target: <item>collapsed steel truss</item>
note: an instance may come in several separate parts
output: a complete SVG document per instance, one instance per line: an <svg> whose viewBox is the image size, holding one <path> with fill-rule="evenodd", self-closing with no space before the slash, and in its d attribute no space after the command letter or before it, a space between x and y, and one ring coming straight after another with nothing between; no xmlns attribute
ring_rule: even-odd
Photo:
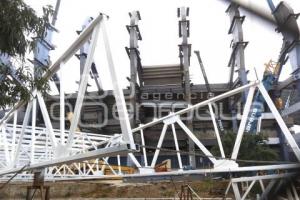
<svg viewBox="0 0 300 200"><path fill-rule="evenodd" d="M64 85L62 79L60 85L60 130L53 129L45 102L40 92L36 90L32 91L32 99L28 102L21 102L11 109L0 122L1 129L0 136L0 174L4 179L10 177L14 173L18 173L22 170L26 171L17 176L25 181L32 176L29 171L42 168L46 168L46 180L63 180L91 178L105 178L104 171L107 167L114 174L108 176L119 176L129 178L134 178L162 176L174 176L190 174L226 173L253 172L275 170L285 170L283 174L261 175L256 174L250 177L231 178L227 192L231 186L237 199L244 199L249 193L255 183L260 183L262 190L262 197L266 196L273 186L282 184L282 180L295 175L295 171L300 168L299 163L239 167L237 160L238 155L248 116L252 103L255 90L259 90L263 96L272 113L283 133L287 142L299 162L300 160L300 150L298 146L264 87L260 81L255 81L184 109L155 120L147 124L142 124L136 128L131 129L123 92L119 84L111 53L105 26L106 17L101 14L91 22L89 26L81 33L79 37L70 47L49 69L43 78L50 79L86 42L90 43L86 61L80 83L73 117L71 123L70 130L65 130L65 104ZM76 131L82 107L95 50L100 29L102 30L105 49L114 91L122 133L111 136L80 132ZM243 113L233 149L230 157L226 158L214 115L213 104L218 101L240 93L248 91ZM183 115L189 114L188 117L193 117L193 113L198 109L207 105L214 128L221 157L214 156L185 124ZM214 166L209 169L202 169L184 170L176 133L175 124L181 128L186 134L211 162ZM154 170L168 127L171 127L179 168L169 172L158 173ZM144 130L161 122L163 126L152 161L148 160L145 143ZM131 159L138 170L137 174L122 174L120 159L120 155L127 156ZM36 112L38 104L45 123L45 127L36 127ZM17 125L18 108L26 106L26 110L22 126ZM109 163L109 157L115 157L118 161L118 169L114 169ZM242 182L250 182L242 196L238 185ZM137 149L133 134L140 134L141 140L141 147ZM144 159L143 163L138 161L136 154L139 150ZM292 183L292 188L288 193L298 198ZM263 181L269 181L265 188ZM31 127L28 123L31 115ZM7 123L12 120L12 124Z"/></svg>

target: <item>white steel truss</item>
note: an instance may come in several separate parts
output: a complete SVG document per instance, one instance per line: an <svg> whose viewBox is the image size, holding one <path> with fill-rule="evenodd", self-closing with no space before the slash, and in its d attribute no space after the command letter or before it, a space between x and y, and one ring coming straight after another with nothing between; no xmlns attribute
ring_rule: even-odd
<svg viewBox="0 0 300 200"><path fill-rule="evenodd" d="M133 151L137 148L133 142L132 135L123 93L118 80L110 51L110 47L105 26L105 16L101 14L90 23L90 24L79 36L79 37L51 67L43 77L49 80L79 49L83 45L87 42L90 42L88 54L79 87L74 113L69 131L64 131L64 114L64 94L63 81L61 81L60 88L60 131L54 131L52 125L44 100L39 91L34 90L32 93L32 99L28 102L21 102L11 109L0 122L1 130L1 141L4 158L1 161L1 166L3 166L0 170L0 175L17 172L26 165L26 170L38 168L42 168L71 163L78 162L95 158L97 159L108 156L116 156L121 153ZM117 138L113 137L97 135L93 135L96 140L92 141L91 136L83 133L76 134L76 126L77 128L89 76L100 29L102 30L107 59L109 67L110 76L113 84L114 94L117 104L117 108L120 119L120 123L122 132ZM27 105L22 127L18 127L15 119L13 125L6 124L12 117L17 118L17 109ZM46 128L36 127L36 113L37 105L39 105ZM78 137L82 137L88 136L83 141L81 146ZM28 127L30 116L32 112L32 126ZM104 144L108 144L103 148L100 146ZM90 144L85 144L87 139Z"/></svg>
<svg viewBox="0 0 300 200"><path fill-rule="evenodd" d="M42 168L46 168L46 179L50 180L57 179L70 179L94 177L100 178L105 177L104 171L107 167L111 171L113 176L132 177L159 176L166 176L190 174L224 173L278 170L278 169L293 170L300 168L300 163L241 167L236 162L253 98L254 92L259 89L281 129L287 142L299 162L300 160L300 149L261 82L256 81L204 101L150 122L131 129L122 88L120 87L113 61L105 26L105 16L101 14L91 22L89 26L80 34L78 39L67 50L49 69L44 78L49 79L77 52L82 45L89 41L90 43L87 57L79 87L74 113L71 123L70 130L65 130L64 117L65 98L63 80L60 85L60 127L59 131L53 128L45 102L40 92L36 90L32 91L33 97L29 102L20 102L0 121L0 175L5 175ZM88 79L100 29L102 30L105 49L114 91L122 132L113 136L85 133L76 131L86 90ZM212 105L218 101L245 91L249 90L243 113L233 149L230 157L226 159L221 139L217 126ZM198 109L207 106L210 114L221 155L220 159L213 155L184 123L184 114L193 113ZM183 170L183 166L175 128L175 124L179 126L211 162L214 166L209 169L203 169ZM168 127L171 127L179 168L169 172L156 173L154 169L157 162ZM145 143L144 130L162 122L163 126L152 160L148 160ZM270 177L256 175L244 180L252 181L242 197L236 183L243 182L239 179L231 179L230 184L237 198L245 198L255 183L265 179L271 179ZM130 157L138 170L137 174L122 174L120 159L121 155ZM137 150L133 135L141 133L141 152L144 162L140 162L136 154ZM22 126L17 125L17 109L27 105ZM36 127L36 112L38 104L44 120L45 127ZM118 169L113 168L109 163L110 156L118 159ZM275 176L279 179L290 177L291 173L284 175L273 174L272 180ZM31 178L30 173L22 173L21 177ZM271 180L267 188L276 185ZM13 117L13 125L8 123ZM30 113L31 115L31 127L29 125Z"/></svg>
<svg viewBox="0 0 300 200"><path fill-rule="evenodd" d="M169 115L153 121L147 124L138 127L132 130L133 133L141 132L142 141L144 141L144 135L143 130L147 128L155 125L160 123L164 123L164 124L157 146L153 159L151 163L150 168L147 164L144 166L153 170L156 163L159 152L162 145L163 140L165 136L167 127L171 124L174 137L175 147L178 148L174 126L175 123L179 125L183 130L192 140L204 154L204 155L208 157L213 164L215 169L220 167L229 170L233 169L238 167L237 163L233 160L236 160L238 155L239 149L242 139L244 132L246 122L250 109L252 102L253 97L256 87L261 92L267 103L277 122L282 130L287 141L299 162L300 160L300 150L298 146L290 132L284 122L276 108L261 82L256 81L249 84L233 90L212 98L189 107L185 109L179 111L175 113L170 113ZM234 147L230 158L225 158L222 142L219 135L218 129L216 123L213 123L215 132L222 158L217 160L212 154L201 142L187 127L180 118L180 115L193 111L201 107L208 106L209 108L212 121L214 122L215 117L212 109L211 104L217 101L228 97L243 91L249 88L249 92L244 109L243 114L238 131ZM178 152L178 161L180 166L181 160L180 155L178 149L176 149ZM144 158L147 158L146 153L143 147L143 153ZM141 144L144 145L144 142Z"/></svg>

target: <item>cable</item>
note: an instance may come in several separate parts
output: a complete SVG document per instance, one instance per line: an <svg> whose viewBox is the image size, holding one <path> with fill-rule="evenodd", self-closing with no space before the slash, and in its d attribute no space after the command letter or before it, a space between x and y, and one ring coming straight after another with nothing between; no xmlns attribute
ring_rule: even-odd
<svg viewBox="0 0 300 200"><path fill-rule="evenodd" d="M9 182L13 179L20 173L28 166L28 165L29 164L25 165L18 171L6 182L0 187L0 190L4 189L7 184L9 184Z"/></svg>
<svg viewBox="0 0 300 200"><path fill-rule="evenodd" d="M179 151L171 149L165 148L160 148L152 146L144 145L140 145L140 147L145 148L157 150L167 151L170 152L179 153L187 155L192 155L199 156L207 158L212 158L226 160L234 161L238 162L251 163L256 163L281 164L299 164L298 162L282 161L269 161L253 160L235 159L229 158L225 158L218 156L210 156L203 154L194 152L190 152L181 150Z"/></svg>
<svg viewBox="0 0 300 200"><path fill-rule="evenodd" d="M254 160L234 159L229 158L225 158L218 156L210 156L203 154L194 152L190 152L181 150L179 151L171 149L165 148L160 148L152 146L144 145L140 145L140 147L149 149L158 150L176 153L180 153L186 155L193 155L202 157L207 158L212 158L226 160L234 161L238 162L251 163L255 163L255 164L259 163L268 164L300 164L296 162L282 161L268 161ZM0 187L0 190L4 188L10 181L20 173L25 170L25 169L28 165L28 164L24 166L18 171L5 183ZM87 161L77 162L76 163L94 164L98 164L96 163L89 163L88 160ZM111 166L110 164L102 163L101 164L97 163L101 166ZM131 166L125 165L121 165L121 167L133 167ZM138 168L147 168L144 166L140 167L135 167ZM56 171L60 171L59 167ZM172 177L171 180L173 183ZM67 165L70 166L70 165L71 164ZM63 165L58 165L61 166Z"/></svg>
<svg viewBox="0 0 300 200"><path fill-rule="evenodd" d="M175 153L179 153L185 155L193 155L202 157L207 158L212 158L226 160L234 161L236 162L251 163L258 164L256 163L269 164L299 164L298 162L282 161L271 161L253 160L235 159L229 158L225 158L218 156L209 156L201 153L191 152L181 150L179 151L172 149L164 148L160 148L152 146L146 145L138 145L142 148L146 148L149 149L165 151ZM132 166L123 165L120 167L130 167ZM111 165L103 163L101 165L109 166ZM135 167L138 168L147 168L144 166L140 167ZM83 161L82 163L84 163Z"/></svg>

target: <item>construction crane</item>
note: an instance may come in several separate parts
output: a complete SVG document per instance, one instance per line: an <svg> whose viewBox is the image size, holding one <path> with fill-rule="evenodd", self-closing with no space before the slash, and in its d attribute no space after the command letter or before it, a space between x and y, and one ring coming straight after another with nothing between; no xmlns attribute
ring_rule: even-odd
<svg viewBox="0 0 300 200"><path fill-rule="evenodd" d="M272 0L267 0L268 5L276 22L279 27L284 27L288 29L282 29L281 31L284 38L282 48L277 62L270 61L270 62L266 64L266 67L262 81L267 91L269 91L272 87L278 83L279 78L283 66L287 61L289 57L288 54L290 53L294 55L292 51L297 51L298 47L297 46L291 47L291 44L293 44L293 40L298 37L299 31L291 31L290 26L297 27L297 23L295 21L298 15L294 14L292 10L285 4L281 4L281 10L277 9ZM259 126L257 127L258 120L261 116L263 110L263 106L264 100L260 93L257 92L255 96L254 102L252 106L246 126L245 131L248 133L255 133L259 131ZM275 94L273 96L273 100L275 104L279 110L283 109L283 105L282 101L280 97L280 91L275 91ZM293 16L296 18L289 22L290 24L287 23L287 20L291 17L289 16ZM291 61L292 65L298 62L298 60L295 61L295 57L293 57L293 62ZM284 19L285 15L288 15L287 19ZM296 69L296 67L293 68ZM296 85L297 88L297 82Z"/></svg>
<svg viewBox="0 0 300 200"><path fill-rule="evenodd" d="M206 73L202 60L200 56L200 52L198 51L194 51L195 55L196 54L200 67L203 77L205 81L205 85L208 93L208 99L214 97L214 93L211 90L210 86ZM220 116L220 112L218 112L218 118L217 116L216 120L218 127L219 131L223 134L224 133L224 129Z"/></svg>
<svg viewBox="0 0 300 200"><path fill-rule="evenodd" d="M258 127L258 123L259 119L262 115L262 113L264 110L264 103L265 101L262 95L259 91L257 91L254 98L250 111L246 125L245 132L248 133L257 133L259 128ZM280 63L271 60L266 64L265 65L265 69L263 77L262 82L266 90L269 91L271 90L279 74ZM274 100L277 108L280 109L282 108L282 101L279 97Z"/></svg>

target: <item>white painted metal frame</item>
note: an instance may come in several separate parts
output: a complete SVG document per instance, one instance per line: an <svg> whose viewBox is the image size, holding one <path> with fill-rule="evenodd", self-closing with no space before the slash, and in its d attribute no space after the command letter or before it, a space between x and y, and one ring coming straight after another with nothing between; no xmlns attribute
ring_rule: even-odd
<svg viewBox="0 0 300 200"><path fill-rule="evenodd" d="M174 124L177 123L187 135L198 147L203 153L213 164L215 168L222 168L227 169L238 168L238 164L234 161L237 159L240 146L248 117L252 103L253 98L256 88L261 92L267 103L276 120L281 128L287 140L298 160L300 161L300 150L293 137L286 126L261 82L255 81L239 88L233 90L212 98L189 107L179 111L175 113L171 113L167 116L154 120L147 124L142 125L132 130L134 133L140 131L142 134L142 138L145 136L143 130L159 123L164 123L156 149L150 167L153 173L164 139L165 135L167 131L168 125L171 125L173 134L175 131ZM212 103L217 101L228 97L241 92L248 89L249 91L243 112L243 114L238 131L235 142L233 150L230 158L225 158L225 154L223 148L221 139L218 130L215 119L214 114L212 107ZM221 154L221 158L216 158L201 142L189 129L183 122L180 118L180 115L190 112L192 112L199 108L204 106L208 106L211 117L213 123L218 144ZM178 147L178 143L175 132L174 140L178 158L179 166L179 170L182 169L182 164ZM143 150L144 157L146 157L146 152ZM147 165L141 167L149 168ZM149 169L145 172L149 173ZM144 142L141 143L144 145Z"/></svg>
<svg viewBox="0 0 300 200"><path fill-rule="evenodd" d="M273 102L268 100L268 94L264 93L264 89L260 82L256 81L244 86L197 104L188 108L179 111L175 113L171 113L167 116L144 125L141 125L131 131L136 132L141 132L142 148L144 159L144 165L141 165L133 153L127 153L133 162L140 171L137 175L122 175L131 177L140 176L156 176L188 174L197 174L218 173L231 172L254 171L263 170L286 169L296 169L300 167L300 164L285 164L258 166L242 167L238 167L235 161L230 159L236 158L243 133L243 124L247 118L255 89L258 88L261 90L277 121L281 123L281 127L284 129L284 133L287 137L291 136L288 140L293 141L293 138L283 122L280 116L276 115L277 110L272 107ZM212 103L243 91L243 90L249 87L249 95L244 110L234 149L233 148L232 158L225 158L225 155L220 158L214 157L201 142L187 127L180 118L180 115L204 106L208 106L213 121L214 115L212 108ZM80 175L88 177L89 174L93 174L89 177L102 177L103 173L104 165L98 162L92 164L88 163L84 164L75 162L89 159L96 156L86 151L75 158L67 160L60 159L45 163L40 162L42 158L51 158L54 153L51 148L56 144L52 141L59 141L62 135L61 130L55 131L54 137L45 133L46 129L42 130L36 126L35 134L33 143L38 143L41 132L48 138L44 140L49 148L45 151L44 155L33 154L31 161L36 162L27 169L45 166L54 166L49 169L49 176L55 177L59 179L66 178L78 178L70 166L72 164ZM215 167L211 169L201 169L185 171L182 170L182 162L175 129L175 123L177 123L211 161ZM167 129L169 125L171 125L179 166L178 171L174 171L161 173L154 173L154 168L158 158ZM112 153L102 152L102 155L108 155L103 158L105 165L111 170L114 175L121 175L120 164L120 155L128 147L116 148L111 144L119 143L113 141L120 141L122 135L117 135L109 138L104 138L98 144L107 143L106 148L114 148L116 152ZM162 122L164 124L153 159L150 166L148 164L144 134L144 129ZM25 133L25 131L30 133L33 129L27 126L18 127L15 125L10 125L10 130L13 134L10 140L19 140L23 137L28 137ZM119 172L111 168L108 162L109 156L117 156L118 160ZM15 167L9 170L1 171L2 174L7 173L11 173L20 168ZM89 148L84 148L80 145L76 145L71 148L77 148L78 152ZM298 148L293 148L295 155L299 154ZM16 152L20 152L21 145L18 143ZM221 138L218 142L220 150L222 149ZM97 143L89 145L93 148L96 148ZM15 147L12 142L10 153ZM235 183L232 186L237 193ZM25 113L24 124L26 121L26 115ZM63 135L69 135L66 131ZM74 142L75 145L81 142ZM26 157L26 155L22 155L22 158ZM41 99L38 95L37 100ZM263 185L261 180L258 182ZM250 186L255 184L251 182ZM47 118L47 114L43 117ZM97 170L95 171L95 165Z"/></svg>
<svg viewBox="0 0 300 200"><path fill-rule="evenodd" d="M139 170L139 174L121 176L128 177L157 176L234 172L282 169L299 169L300 164L285 164L243 167L239 167L236 161L253 98L256 88L260 91L281 129L296 158L300 161L300 149L295 141L261 82L257 81L248 84L176 112L133 129L131 129L123 92L118 80L111 53L103 15L99 15L82 33L66 52L54 63L43 77L48 79L61 68L82 45L91 40L87 57L78 91L78 96L75 107L74 116L71 123L70 131L64 131L64 85L62 80L60 88L60 130L54 130L42 95L37 91L33 90L33 99L28 102L22 126L17 126L17 109L23 107L27 102L21 102L12 109L0 122L1 129L0 158L0 175L18 172L26 164L26 170L48 167L48 176L56 177L73 178L77 175L96 177L103 177L104 168L108 167L114 175L122 175L120 155L128 155ZM93 58L100 29L102 30L105 48L116 101L122 133L112 137L100 135L94 136L94 142L89 135L87 141L85 133L75 133L78 123L88 81L88 76ZM212 104L220 100L242 92L249 89L249 91L232 153L230 158L226 158L221 139L216 123ZM185 124L180 116L187 113L191 113L203 106L208 106L221 155L220 159L214 156ZM176 133L175 124L179 126L213 164L213 168L184 171ZM176 171L156 173L154 171L169 124L171 126L179 167ZM144 130L160 123L164 123L151 164L148 163ZM246 181L252 181L242 197L239 191L236 178L231 180L231 185L236 197L244 199L256 182L260 183L263 192L262 196L266 196L276 182L272 181L265 187L262 181L266 177L255 176ZM131 133L141 133L142 151L144 161L143 166L133 153L136 147ZM37 127L35 123L37 103L40 107L46 128ZM109 165L109 157L116 157L118 162L118 172ZM32 127L28 126L31 111L32 113ZM14 115L13 125L7 123ZM291 195L294 190L292 187L287 193ZM82 162L94 158L94 162ZM282 177L275 173L274 177ZM99 147L107 144L103 149Z"/></svg>
<svg viewBox="0 0 300 200"><path fill-rule="evenodd" d="M167 116L154 120L147 124L141 125L133 130L134 133L140 131L142 138L144 138L144 134L143 130L159 123L164 123L162 130L151 165L152 171L148 170L140 170L140 174L134 175L127 175L126 178L133 178L157 176L174 176L192 174L224 173L259 171L265 171L283 169L289 170L290 169L299 169L300 164L289 164L267 165L259 166L239 167L235 161L238 157L238 153L243 136L246 124L252 103L254 94L257 88L260 91L279 125L298 161L300 161L300 151L298 146L281 117L275 106L261 82L255 81L246 85L210 99L192 106L175 113L171 113ZM234 147L230 158L225 158L225 154L223 148L221 139L216 125L214 113L212 107L212 103L243 91L248 88L249 90L248 96L244 108ZM204 106L208 106L214 127L219 148L221 153L221 157L217 158L212 155L201 142L187 127L180 118L180 115L183 114L194 111L199 108ZM182 171L182 165L175 130L175 123L177 123L199 148L210 160L215 166L211 169L202 169ZM166 133L168 125L172 125L172 131L174 135L174 140L178 158L179 168L177 171L154 173L154 169ZM268 179L278 179L283 180L296 174L294 173L289 173L287 174L276 174L264 176L258 176L248 177L247 182L251 181L245 192L241 195L238 185L238 181L242 182L243 179L245 182L247 177L242 178L232 179L228 188L231 186L235 195L236 199L245 199L250 192L255 183L261 184L262 192L261 197L267 196L269 191L278 183L273 180L269 181L269 184L265 187L263 180ZM289 195L297 198L298 196L292 185L290 190L286 191ZM146 152L143 151L144 157L146 157ZM145 145L144 140L141 145ZM144 168L149 168L146 164Z"/></svg>
<svg viewBox="0 0 300 200"><path fill-rule="evenodd" d="M225 197L229 192L230 188L232 188L234 194L236 199L240 199L243 200L247 198L250 192L255 184L259 184L261 192L261 193L258 194L261 200L262 199L266 199L268 196L272 188L274 188L274 187L276 183L279 187L283 180L284 181L290 181L290 178L294 177L298 175L298 173L283 173L283 174L261 175L250 177L233 178L231 179L225 192ZM288 187L286 187L288 196L294 196L291 198L287 198L290 199L299 199L299 196L292 181L291 182ZM239 187L239 184L243 184L244 182L247 185L246 190L243 191L243 187ZM265 186L266 183L266 188Z"/></svg>
<svg viewBox="0 0 300 200"><path fill-rule="evenodd" d="M101 14L96 18L90 24L79 36L79 37L70 47L49 69L49 71L42 77L49 80L52 76L55 73L66 64L69 59L90 39L90 44L87 57L79 87L74 113L74 117L72 118L70 130L67 134L64 128L65 113L64 108L64 82L61 78L60 91L60 126L59 135L56 134L53 128L45 102L40 92L35 90L32 92L33 97L27 104L26 111L20 132L16 132L17 128L16 118L18 109L26 105L26 102L20 102L0 121L2 142L4 145L5 164L1 163L4 167L0 167L0 175L16 172L25 165L29 165L25 169L30 169L41 168L76 162L80 162L88 159L119 155L121 153L134 151L136 146L133 142L132 134L122 89L121 89L113 62L105 24L106 17ZM107 137L99 143L93 144L94 150L85 145L78 145L78 139L75 140L77 133L75 135L75 130L78 125L79 117L85 94L92 63L100 29L101 28L103 34L104 44L111 77L120 118L120 122L122 133L117 137L120 138L116 144L111 137ZM36 127L36 113L37 105L39 105L45 124L46 128L42 128ZM7 123L11 118L15 112L11 141L7 136ZM32 112L32 127L27 126ZM113 143L105 148L101 148L102 143ZM40 142L42 133L44 138L42 143ZM44 151L41 156L39 151ZM29 131L30 136L26 137ZM63 166L66 172L67 167ZM104 159L108 166L110 167L106 160ZM64 140L67 135L67 141ZM43 144L43 150L40 149ZM29 140L29 145L26 144ZM11 161L10 157L14 158Z"/></svg>

